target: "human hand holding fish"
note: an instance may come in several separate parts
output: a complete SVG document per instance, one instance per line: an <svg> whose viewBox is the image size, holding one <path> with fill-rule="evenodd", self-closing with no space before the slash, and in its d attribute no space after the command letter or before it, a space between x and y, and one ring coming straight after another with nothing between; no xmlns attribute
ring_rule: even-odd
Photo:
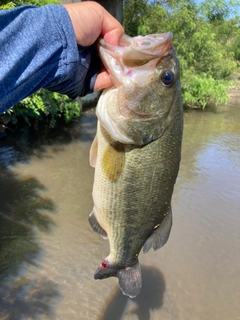
<svg viewBox="0 0 240 320"><path fill-rule="evenodd" d="M123 294L132 298L138 295L142 286L141 275L141 270L138 258L141 248L145 254L152 248L156 250L162 247L167 241L171 230L172 220L171 200L174 186L177 177L181 155L182 127L182 107L178 60L172 45L172 33L133 37L123 36L118 45L112 45L103 39L98 41L99 54L103 63L111 76L114 86L104 90L98 102L96 112L98 119L97 133L90 150L90 163L95 169L93 192L94 207L89 217L89 221L94 231L109 241L110 253L99 266L94 275L94 279L102 279L110 277L117 277Z"/></svg>
<svg viewBox="0 0 240 320"><path fill-rule="evenodd" d="M122 25L107 11L103 7L97 3L92 1L85 1L85 2L66 4L64 6L68 12L73 26L77 43L82 46L89 46L93 44L99 37L99 36L103 37L106 42L111 45L118 45L119 42L124 32ZM107 71L104 68L98 75L94 87L94 91L98 91L108 87L113 83Z"/></svg>

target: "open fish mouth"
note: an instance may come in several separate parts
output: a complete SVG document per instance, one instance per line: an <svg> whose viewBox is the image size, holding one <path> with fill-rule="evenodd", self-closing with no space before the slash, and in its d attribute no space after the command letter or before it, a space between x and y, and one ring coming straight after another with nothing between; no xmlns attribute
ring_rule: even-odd
<svg viewBox="0 0 240 320"><path fill-rule="evenodd" d="M171 32L160 34L154 34L146 36L142 36L132 37L125 35L122 37L118 46L113 46L109 44L101 37L98 41L98 46L99 54L104 65L111 77L113 84L117 87L121 86L126 77L140 86L146 86L146 83L151 80L151 75L149 71L154 70L157 64L161 58L168 54L169 51L172 47L172 40L173 36ZM145 67L146 74L148 74L148 79L140 79L138 70L140 66L142 75Z"/></svg>

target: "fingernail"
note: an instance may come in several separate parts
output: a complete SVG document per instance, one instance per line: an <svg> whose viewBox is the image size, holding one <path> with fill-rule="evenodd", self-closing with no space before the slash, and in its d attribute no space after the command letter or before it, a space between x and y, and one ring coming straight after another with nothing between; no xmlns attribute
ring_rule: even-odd
<svg viewBox="0 0 240 320"><path fill-rule="evenodd" d="M115 46L118 44L118 40L116 36L113 31L111 31L107 33L104 36L104 40L109 44Z"/></svg>

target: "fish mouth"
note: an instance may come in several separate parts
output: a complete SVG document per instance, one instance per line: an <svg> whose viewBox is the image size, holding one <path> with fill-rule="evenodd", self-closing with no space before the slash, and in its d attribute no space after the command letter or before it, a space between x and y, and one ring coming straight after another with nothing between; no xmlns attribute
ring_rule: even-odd
<svg viewBox="0 0 240 320"><path fill-rule="evenodd" d="M102 38L97 41L97 45L100 57L106 69L109 73L113 83L117 87L121 86L124 81L126 81L127 76L129 80L139 67L146 65L147 70L153 70L156 66L160 59L167 55L167 54L172 47L172 40L173 36L172 31L160 34L154 34L143 36L132 37L125 35L121 38L118 46L113 46L109 44Z"/></svg>

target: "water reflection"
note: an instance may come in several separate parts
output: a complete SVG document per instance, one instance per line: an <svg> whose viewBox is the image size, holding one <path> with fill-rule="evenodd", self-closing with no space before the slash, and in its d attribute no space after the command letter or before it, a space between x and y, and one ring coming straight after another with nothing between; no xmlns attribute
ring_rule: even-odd
<svg viewBox="0 0 240 320"><path fill-rule="evenodd" d="M60 294L58 288L58 284L44 277L40 278L32 278L27 276L15 280L2 286L1 285L0 294L1 307L0 310L0 319L9 320L43 319L50 319L52 320L57 319L55 314L54 305L57 298L60 298Z"/></svg>
<svg viewBox="0 0 240 320"><path fill-rule="evenodd" d="M64 152L66 146L70 144L74 141L81 140L82 143L91 143L94 138L96 130L96 124L97 120L94 111L90 110L86 116L82 116L78 121L69 124L59 121L58 126L50 130L46 125L39 124L37 128L26 127L18 131L8 133L7 137L0 138L0 165L5 167L5 168L13 165L18 162L26 163L34 157L41 159L48 157L50 157L49 150L51 150L53 154Z"/></svg>
<svg viewBox="0 0 240 320"><path fill-rule="evenodd" d="M4 179L0 179L0 201L1 205L0 218L0 232L1 236L0 249L0 280L11 274L17 273L19 267L23 262L34 263L35 257L39 254L40 248L39 248L35 234L35 228L37 228L41 231L46 232L50 230L53 225L53 221L47 213L51 211L53 212L55 207L53 202L49 198L40 196L37 191L45 189L43 185L33 177L26 176L23 178L19 178L10 172L5 172Z"/></svg>
<svg viewBox="0 0 240 320"><path fill-rule="evenodd" d="M0 178L0 201L1 205L0 214L0 235L1 239L0 244L0 318L8 320L34 319L38 319L41 314L51 315L53 312L51 304L53 299L59 296L56 283L51 283L49 280L42 278L35 279L30 276L22 276L28 272L29 266L37 266L42 256L43 251L38 242L36 228L42 232L50 232L54 224L49 214L55 211L55 206L52 200L47 197L42 196L38 193L46 188L34 177L28 176L21 178L14 174L5 167L2 167Z"/></svg>
<svg viewBox="0 0 240 320"><path fill-rule="evenodd" d="M152 267L141 266L142 270L142 287L141 292L136 298L132 299L122 295L122 291L118 288L114 295L110 297L106 308L103 312L104 315L99 317L98 320L121 320L124 314L131 315L136 315L138 320L150 320L151 311L160 309L162 307L165 288L165 281L163 275L159 269Z"/></svg>
<svg viewBox="0 0 240 320"><path fill-rule="evenodd" d="M79 139L84 143L90 143L94 137L96 125L96 117L92 112L88 118L84 117L75 125L60 124L60 128L50 130L46 127L42 126L35 130L28 128L11 133L1 140L0 155L0 270L0 319L9 320L44 319L57 319L55 312L55 303L63 297L58 283L50 278L42 264L47 252L48 248L43 246L40 240L42 234L49 234L49 236L56 231L57 226L53 218L58 212L56 203L48 195L50 190L37 178L39 174L28 174L28 168L34 160L40 161L37 170L41 172L40 176L48 175L55 183L65 175L69 177L73 173L71 167L65 167L57 166L58 170L54 171L45 167L41 162L47 159L54 159L55 155L63 153L67 145ZM70 186L67 179L62 197L68 198L68 192L71 195L77 191L74 185ZM16 164L22 164L21 170L16 170ZM48 243L51 248L56 244Z"/></svg>

